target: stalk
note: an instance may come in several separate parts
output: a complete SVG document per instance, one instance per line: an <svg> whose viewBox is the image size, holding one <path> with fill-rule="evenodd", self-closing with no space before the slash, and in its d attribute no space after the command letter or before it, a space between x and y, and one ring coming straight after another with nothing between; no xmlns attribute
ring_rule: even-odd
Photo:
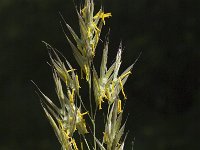
<svg viewBox="0 0 200 150"><path fill-rule="evenodd" d="M96 115L95 111L93 115L92 99L92 85L93 87L92 82L93 84L92 79L92 69L90 66L90 73L89 88L89 93L90 105L92 117L92 121L93 131L93 138L94 146L94 150L96 150L96 128L95 121ZM93 64L92 62L91 64Z"/></svg>

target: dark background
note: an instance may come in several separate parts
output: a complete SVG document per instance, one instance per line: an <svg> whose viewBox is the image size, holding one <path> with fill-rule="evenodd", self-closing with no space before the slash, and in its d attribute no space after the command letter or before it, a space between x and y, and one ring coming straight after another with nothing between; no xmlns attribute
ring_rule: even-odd
<svg viewBox="0 0 200 150"><path fill-rule="evenodd" d="M111 27L110 42L110 54L109 52L110 63L113 61L120 41L122 40L125 48L123 55L123 63L121 71L135 60L142 50L142 55L133 70L133 74L126 84L125 89L128 96L126 111L130 113L126 129L130 130L127 140L127 149L130 149L131 141L135 139L134 150L189 150L200 149L199 138L200 140L200 106L200 76L199 72L200 58L200 40L199 35L200 31L200 0L105 0L102 2L105 7L106 12L112 12L113 17L108 20L101 38L104 39L105 33ZM75 62L69 45L65 39L60 26L60 21L59 10L65 17L67 22L77 31L77 18L72 0L1 0L0 3L0 150L53 150L60 149L59 144L45 116L30 80L34 80L49 97L55 97L54 88L50 67L45 63L49 60L46 48L41 41L44 40L54 46L62 52L73 65ZM101 1L96 1L96 7L100 8ZM98 49L97 56L100 55L102 50Z"/></svg>

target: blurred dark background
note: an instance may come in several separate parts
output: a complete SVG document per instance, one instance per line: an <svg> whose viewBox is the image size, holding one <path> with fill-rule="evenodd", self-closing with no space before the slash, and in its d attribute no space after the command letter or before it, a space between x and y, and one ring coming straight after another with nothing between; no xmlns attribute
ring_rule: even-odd
<svg viewBox="0 0 200 150"><path fill-rule="evenodd" d="M96 7L100 8L101 3L103 4L106 12L112 12L113 17L107 21L102 37L103 40L106 32L111 28L110 41L110 54L109 52L110 63L113 61L120 41L122 40L125 48L123 55L123 63L121 71L135 60L142 50L142 55L137 63L134 67L132 76L129 79L125 87L128 98L126 111L130 113L126 128L130 130L127 140L127 149L130 149L131 141L134 140L134 150L187 150L200 149L199 138L200 140L200 85L200 73L199 69L200 61L200 40L199 36L200 32L200 0L142 0L108 0L104 1L96 0ZM45 116L30 80L34 80L49 97L55 97L54 88L50 67L45 63L49 60L46 48L41 41L44 40L61 51L72 64L75 63L71 50L63 35L60 25L60 19L59 12L61 12L71 26L78 32L77 23L77 18L72 0L1 0L0 3L0 150L55 150L61 148ZM101 54L102 49L98 49L97 55ZM74 1L79 6L80 1Z"/></svg>

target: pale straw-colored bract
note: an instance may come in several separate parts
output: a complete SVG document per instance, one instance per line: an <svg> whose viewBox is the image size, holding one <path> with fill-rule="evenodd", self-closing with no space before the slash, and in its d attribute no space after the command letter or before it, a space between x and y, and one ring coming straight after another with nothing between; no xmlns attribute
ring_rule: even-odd
<svg viewBox="0 0 200 150"><path fill-rule="evenodd" d="M49 98L38 88L42 106L49 121L52 126L57 137L61 145L62 150L79 150L77 149L86 150L123 150L126 135L124 135L125 123L122 123L122 117L123 111L122 106L125 101L120 99L127 99L124 89L124 85L128 77L131 73L132 65L126 69L123 73L119 75L119 71L121 63L122 44L120 44L116 57L115 62L110 66L107 65L108 58L109 41L107 36L104 44L101 65L95 68L93 61L95 58L96 49L99 41L102 28L107 18L111 17L111 13L105 13L102 8L94 15L94 4L93 0L85 0L83 5L77 13L79 22L80 32L80 36L77 35L70 25L69 26L61 15L64 23L63 32L66 27L71 34L71 39L68 34L64 32L67 40L72 49L75 58L80 68L80 76L78 70L73 68L71 64L54 48L44 41L44 43L49 51L50 61L50 66L52 67L53 77L55 84L55 88L59 102L59 106L55 105L51 99ZM96 111L102 111L107 107L107 111L105 127L101 138L96 137L96 124L95 126L96 115ZM90 103L90 108L88 111L82 100L80 93L80 88L79 79L85 79L88 84L89 94L88 103ZM78 143L75 137L75 134L79 134L82 139L82 142ZM86 138L85 134L91 134L93 139L92 143ZM96 105L96 110L95 112L93 107L94 101ZM98 68L100 74L96 73ZM89 118L87 123L85 117ZM92 128L88 128L91 124ZM101 106L105 104L105 107Z"/></svg>

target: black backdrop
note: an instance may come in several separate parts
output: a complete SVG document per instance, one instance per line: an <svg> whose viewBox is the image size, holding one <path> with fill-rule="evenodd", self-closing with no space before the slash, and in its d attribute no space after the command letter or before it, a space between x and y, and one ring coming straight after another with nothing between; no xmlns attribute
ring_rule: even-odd
<svg viewBox="0 0 200 150"><path fill-rule="evenodd" d="M109 27L111 28L110 41L110 54L109 52L110 63L113 61L120 41L122 40L124 46L122 70L134 61L142 50L142 55L137 63L134 67L132 76L128 81L125 87L128 98L126 105L126 112L129 112L129 118L127 124L127 129L130 130L127 140L127 149L130 149L130 142L135 139L134 150L178 150L199 149L200 121L199 113L200 97L200 78L199 74L200 56L200 44L199 40L200 18L200 0L170 0L166 1L162 0L104 0L103 3L106 12L112 12L113 17L107 22L102 35L102 40ZM60 25L60 20L59 11L64 15L68 23L74 27L77 32L77 18L72 0L0 0L0 115L0 150L54 150L60 148L55 136L44 114L39 101L29 80L34 80L48 96L55 97L51 70L46 63L49 60L45 45L40 41L45 40L61 51L72 64L76 63L72 57L71 50L63 35ZM96 7L100 8L101 1L96 1ZM101 50L99 47L97 56L101 54Z"/></svg>

